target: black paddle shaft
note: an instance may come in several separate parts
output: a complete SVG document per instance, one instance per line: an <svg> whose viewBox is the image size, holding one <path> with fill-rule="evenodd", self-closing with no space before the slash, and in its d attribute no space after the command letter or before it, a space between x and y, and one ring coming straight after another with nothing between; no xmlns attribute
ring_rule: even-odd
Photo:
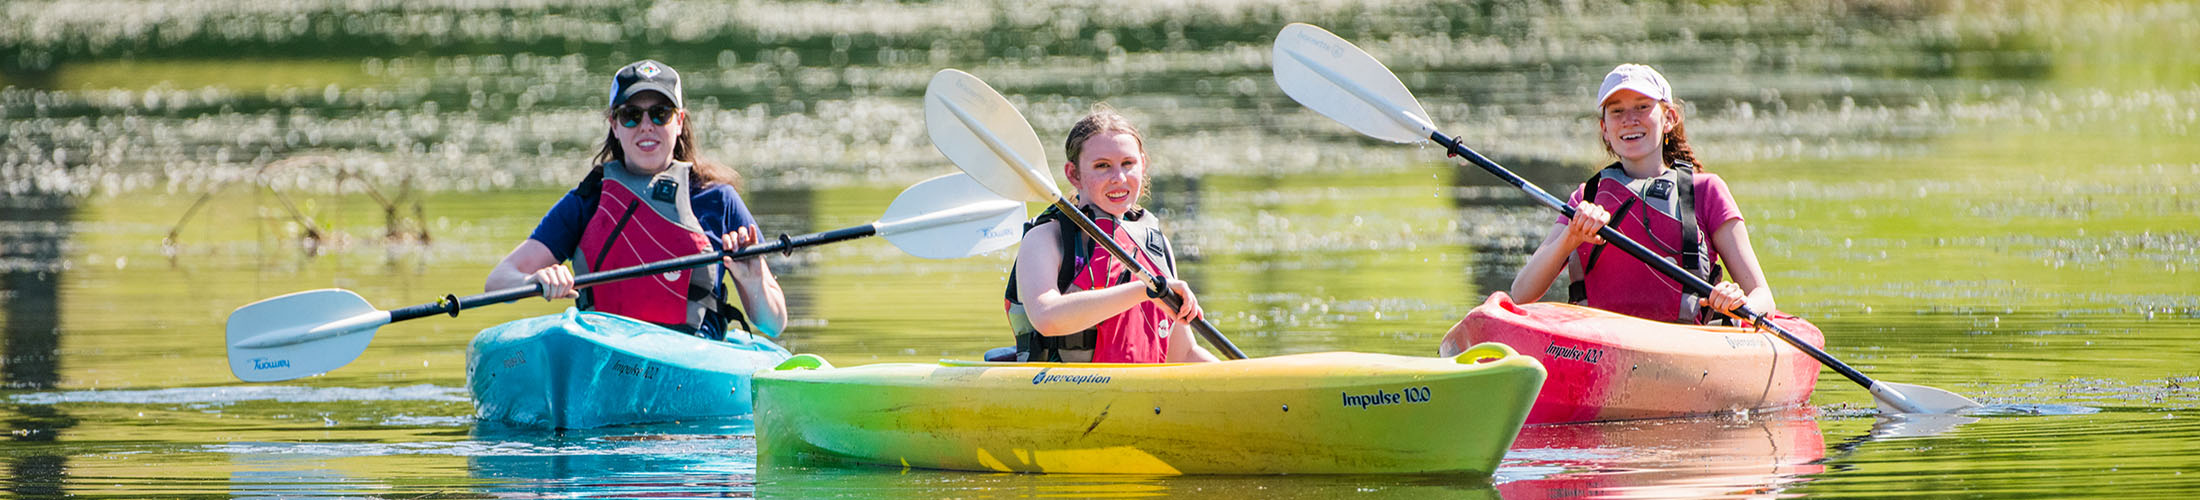
<svg viewBox="0 0 2200 500"><path fill-rule="evenodd" d="M751 246L737 251L733 250L705 253L611 270L585 274L575 277L576 288L676 270L705 266L725 258L740 260L777 252L788 253L795 249L876 235L876 223L791 237L782 234L777 242ZM439 314L458 315L459 311L485 305L501 303L543 294L541 284L514 287L463 297L448 295L436 302L407 307L391 311L391 323Z"/></svg>
<svg viewBox="0 0 2200 500"><path fill-rule="evenodd" d="M1142 277L1150 290L1158 290L1163 301L1173 309L1181 309L1183 299L1167 287L1165 278L1148 269L1140 262L1128 256L1127 252L1117 244L1111 236L1102 230L1082 212L1062 198L1056 198L1055 206L1092 239L1100 242L1102 246L1113 258L1124 263ZM1245 354L1202 317L1192 319L1192 326L1205 340L1214 345L1230 359L1247 359Z"/></svg>
<svg viewBox="0 0 2200 500"><path fill-rule="evenodd" d="M1450 154L1461 157L1490 173L1525 191L1537 201L1570 217L1575 216L1575 209L1560 199L1440 132L1432 132L1430 138L1447 149ZM1700 277L1688 272L1610 227L1600 228L1598 234L1611 244L1649 265L1664 275L1677 281L1694 293L1709 296L1715 287ZM1831 369L1866 387L1875 386L1873 380L1822 350L1803 341L1757 312L1743 305L1736 308L1733 312L1768 330Z"/></svg>

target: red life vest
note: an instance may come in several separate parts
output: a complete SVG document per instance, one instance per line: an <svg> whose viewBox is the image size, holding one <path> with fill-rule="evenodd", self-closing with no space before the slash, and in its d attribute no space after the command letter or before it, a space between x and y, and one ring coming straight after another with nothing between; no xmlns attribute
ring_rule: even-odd
<svg viewBox="0 0 2200 500"><path fill-rule="evenodd" d="M1591 200L1613 214L1608 226L1638 242L1677 266L1713 283L1719 282L1721 271L1697 220L1693 165L1676 161L1668 175L1644 181L1639 194L1630 184L1638 181L1627 175L1618 163L1608 166L1583 184L1583 200ZM1688 324L1701 324L1709 313L1700 303L1702 296L1690 293L1678 282L1625 254L1604 255L1605 245L1581 246L1568 261L1568 273L1574 280L1569 286L1569 302L1637 317Z"/></svg>
<svg viewBox="0 0 2200 500"><path fill-rule="evenodd" d="M1162 306L1151 301L1141 301L1130 309L1104 320L1096 326L1098 337L1093 361L1103 363L1159 363L1165 361L1168 343L1172 338L1163 335L1175 326ZM1071 286L1080 290L1100 289L1136 280L1127 263L1116 259L1095 243L1088 263L1079 269ZM1097 226L1149 270L1162 269L1138 241L1134 240L1130 224L1121 224L1112 217L1094 220ZM1151 230L1158 236L1158 229Z"/></svg>
<svg viewBox="0 0 2200 500"><path fill-rule="evenodd" d="M1013 267L1004 300L1021 359L1032 361L1061 361L1060 351L1092 350L1092 362L1158 363L1165 361L1168 343L1175 338L1162 335L1175 326L1163 307L1147 300L1084 331L1064 336L1043 336L1031 325L1018 296ZM1026 225L1026 231L1050 221L1055 222L1060 235L1062 258L1056 286L1064 293L1109 287L1135 279L1123 262L1115 260L1098 242L1091 240L1061 213L1051 207ZM1117 244L1157 274L1171 277L1175 272L1173 254L1165 236L1161 233L1158 217L1143 209L1134 209L1119 219L1088 207L1080 207L1100 229L1113 235Z"/></svg>
<svg viewBox="0 0 2200 500"><path fill-rule="evenodd" d="M608 162L600 168L602 175L596 207L586 223L573 261L578 273L619 268L716 251L695 217L691 204L689 163L679 162L650 178L633 173L617 162ZM717 264L596 285L582 290L580 308L624 316L692 333L704 322L704 313L717 305L711 292L719 276Z"/></svg>

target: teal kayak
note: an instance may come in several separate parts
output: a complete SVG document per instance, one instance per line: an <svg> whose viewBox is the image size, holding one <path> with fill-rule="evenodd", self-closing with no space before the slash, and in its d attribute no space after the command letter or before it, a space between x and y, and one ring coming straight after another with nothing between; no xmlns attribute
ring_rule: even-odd
<svg viewBox="0 0 2200 500"><path fill-rule="evenodd" d="M707 340L621 316L570 309L563 313L513 321L483 330L475 337L468 351L467 376L478 419L484 423L529 428L576 429L710 417L738 416L751 413L751 374L789 359L791 353L767 339L736 331L724 341Z"/></svg>

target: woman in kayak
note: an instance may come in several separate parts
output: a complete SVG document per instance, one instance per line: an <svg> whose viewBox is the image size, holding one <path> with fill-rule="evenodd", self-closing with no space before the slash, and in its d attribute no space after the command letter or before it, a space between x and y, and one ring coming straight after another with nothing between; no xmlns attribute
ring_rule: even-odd
<svg viewBox="0 0 2200 500"><path fill-rule="evenodd" d="M578 299L580 309L623 315L707 338L723 339L728 323L738 322L751 331L776 335L785 323L785 299L776 279L762 259L748 259L601 284L576 291L575 274L612 269L756 244L759 233L753 217L734 188L740 177L730 168L699 158L693 129L688 127L678 72L658 61L644 60L623 67L613 77L606 117L609 132L586 177L551 208L529 237L503 258L486 279L486 290L526 285L540 286L544 299ZM722 278L730 273L740 307L730 304Z"/></svg>
<svg viewBox="0 0 2200 500"><path fill-rule="evenodd" d="M1131 276L1126 263L1116 260L1053 207L1028 223L1012 272L1005 300L1012 327L1016 330L1018 359L1030 361L1113 362L1146 363L1216 360L1193 340L1187 323L1202 315L1196 298L1184 281L1167 278L1168 287L1182 298L1182 309L1171 309L1142 282ZM1173 252L1155 215L1136 204L1146 192L1149 165L1141 134L1129 120L1103 105L1076 122L1066 138L1063 172L1075 189L1075 204L1100 228L1110 233L1122 248L1159 276L1177 276Z"/></svg>
<svg viewBox="0 0 2200 500"><path fill-rule="evenodd" d="M1509 294L1519 300L1535 300L1543 296L1563 267L1572 280L1568 287L1569 302L1639 317L1677 323L1702 324L1745 304L1755 311L1769 312L1775 309L1774 298L1753 251L1741 213L1722 178L1702 170L1687 142L1681 105L1663 76L1648 66L1622 63L1607 75L1597 95L1600 135L1606 150L1620 160L1602 169L1571 194L1577 217L1561 217L1516 277ZM1698 296L1622 251L1608 248L1597 232L1608 225L1716 286L1709 297ZM1734 280L1720 279L1722 259Z"/></svg>

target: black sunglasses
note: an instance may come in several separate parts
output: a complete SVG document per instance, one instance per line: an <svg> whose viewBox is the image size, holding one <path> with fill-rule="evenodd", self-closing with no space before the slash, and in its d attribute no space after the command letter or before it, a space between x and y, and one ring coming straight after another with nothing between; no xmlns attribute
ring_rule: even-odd
<svg viewBox="0 0 2200 500"><path fill-rule="evenodd" d="M615 110L614 115L623 127L631 128L638 127L645 112L651 123L660 126L666 125L679 108L663 104L650 106L646 111L642 108L634 106L622 106Z"/></svg>

